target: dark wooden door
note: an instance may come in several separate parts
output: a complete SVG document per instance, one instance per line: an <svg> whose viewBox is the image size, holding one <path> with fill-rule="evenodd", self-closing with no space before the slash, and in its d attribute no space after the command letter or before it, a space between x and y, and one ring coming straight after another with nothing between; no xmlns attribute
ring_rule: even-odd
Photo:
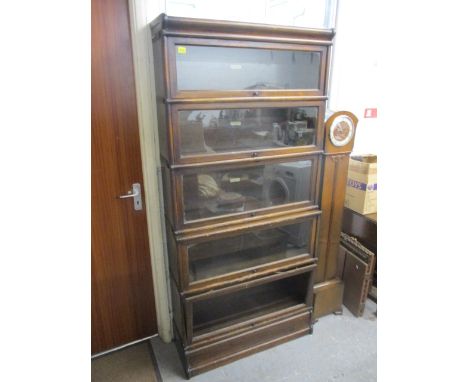
<svg viewBox="0 0 468 382"><path fill-rule="evenodd" d="M127 0L92 0L92 354L96 353L157 333L157 327L145 209L134 211L133 199L118 199L119 195L126 194L134 182L143 185L134 76Z"/></svg>

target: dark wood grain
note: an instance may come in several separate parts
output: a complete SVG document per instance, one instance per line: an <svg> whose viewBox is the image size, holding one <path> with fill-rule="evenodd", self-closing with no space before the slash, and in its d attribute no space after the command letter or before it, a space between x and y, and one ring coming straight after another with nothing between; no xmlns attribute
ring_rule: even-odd
<svg viewBox="0 0 468 382"><path fill-rule="evenodd" d="M187 372L188 376L193 376L211 369L218 367L262 350L270 348L279 344L310 333L311 317L310 312L306 312L292 317L288 317L266 325L255 327L249 331L228 338L200 348L194 348L187 352L188 369Z"/></svg>
<svg viewBox="0 0 468 382"><path fill-rule="evenodd" d="M132 199L118 199L118 195L126 194L135 181L143 185L134 77L129 24L128 5L126 0L92 0L92 313L92 353L100 352L156 333L157 329L145 209L134 212Z"/></svg>
<svg viewBox="0 0 468 382"><path fill-rule="evenodd" d="M194 34L216 36L220 34L226 38L235 39L244 36L247 40L261 41L266 38L273 41L305 43L316 44L319 42L330 45L334 36L334 31L330 30L316 29L297 27L273 25L219 20L198 19L169 16L165 14L161 14L151 23L152 35L157 38L162 35L178 35L191 36Z"/></svg>
<svg viewBox="0 0 468 382"><path fill-rule="evenodd" d="M314 306L313 315L314 319L327 315L331 313L342 313L342 305L344 288L344 284L342 280L338 279L332 279L324 282L318 283L314 285Z"/></svg>
<svg viewBox="0 0 468 382"><path fill-rule="evenodd" d="M330 129L335 118L340 115L345 115L352 119L356 128L358 120L355 115L349 112L336 112L325 122L325 133L322 190L320 206L322 212L321 227L319 239L319 257L315 277L316 283L314 287L315 300L314 307L314 318L342 310L343 292L343 283L339 276L339 268L338 259L341 228L345 196L349 157L354 144L355 132L349 143L341 147L334 146L330 138Z"/></svg>
<svg viewBox="0 0 468 382"><path fill-rule="evenodd" d="M310 281L313 268L313 265L283 274L273 275L249 282L244 285L238 285L188 298L181 295L184 302L186 314L187 339L186 343L196 347L202 346L225 339L232 335L236 335L252 328L268 324L273 320L297 313L311 310L311 302L303 298L299 300L293 296L291 290L282 291L283 295L290 294L290 298L278 300L277 292L269 293L267 300L269 305L274 305L274 309L269 308L265 312L265 300L261 304L255 296L255 287L270 287L274 284L279 285L282 281L283 288L287 288L288 283L295 282L300 279L304 282ZM226 322L219 326L217 320L210 320L203 329L198 326L194 329L193 316L194 306L205 300L205 305L210 307L210 312L232 310L229 304L223 306L219 305L220 298L215 298L220 296L222 301L230 299L230 295L237 292L242 294L255 302L255 309L247 308L253 314L245 315L247 311L229 318ZM301 293L307 294L306 285L302 285Z"/></svg>
<svg viewBox="0 0 468 382"><path fill-rule="evenodd" d="M343 216L342 231L354 237L368 249L375 254L375 270L373 273L372 287L374 292L369 294L370 298L376 301L377 296L375 291L377 287L377 252L378 248L377 243L377 213L364 215L345 207L344 209Z"/></svg>
<svg viewBox="0 0 468 382"><path fill-rule="evenodd" d="M243 219L239 221L234 221L233 224L214 225L210 227L205 227L198 230L189 230L182 232L178 232L176 240L179 242L186 242L188 241L192 243L206 240L207 239L213 239L237 235L242 232L251 231L255 229L268 228L272 228L287 223L291 224L305 221L315 216L319 216L322 212L313 206L299 210L294 210L293 213L286 211L282 213L271 214L267 216L263 216L257 220Z"/></svg>
<svg viewBox="0 0 468 382"><path fill-rule="evenodd" d="M337 258L348 161L354 139L342 147L333 146L329 137L330 124L336 114L324 123L331 47L334 34L333 30L321 30L172 17L162 14L151 24L157 82L157 106L164 179L165 206L169 252L176 341L187 376L192 376L278 344L312 332L313 317L342 310L343 282L337 278ZM177 90L176 48L177 44L315 52L320 54L319 78L317 89L206 90ZM280 107L318 106L316 143L312 145L237 149L229 146L223 151L206 153L199 151L182 155L183 134L178 115L180 110ZM184 212L194 192L198 192L197 182L189 179L199 175L252 168L264 164L299 161L313 160L309 194L299 201L292 200L282 204L256 207L218 215L201 214L185 217ZM294 257L252 265L240 258L235 258L236 267L226 269L223 264L205 278L190 278L189 253L204 260L216 255L220 263L233 246L231 239L242 234L250 234L263 228L282 227L289 223L310 221L310 240L306 252ZM203 245L216 239L223 242L217 246ZM357 124L357 119L351 113L343 112ZM201 245L194 254L192 246Z"/></svg>
<svg viewBox="0 0 468 382"><path fill-rule="evenodd" d="M343 298L343 304L356 316L362 316L369 291L371 286L372 276L374 272L375 254L370 251L352 237L342 233L341 238L339 257L340 267L339 275L340 274L345 286Z"/></svg>
<svg viewBox="0 0 468 382"><path fill-rule="evenodd" d="M213 102L216 97L202 98L179 98L181 99L173 98L164 98L160 97L162 102L168 104L174 104L189 105L198 104L209 103ZM259 103L272 101L271 102L279 101L277 96L256 96L254 100L250 97L223 97L218 99L224 103L235 103L248 101L250 102L254 101ZM292 102L299 101L303 102L312 101L327 101L329 97L325 96L282 96L281 99L285 102Z"/></svg>

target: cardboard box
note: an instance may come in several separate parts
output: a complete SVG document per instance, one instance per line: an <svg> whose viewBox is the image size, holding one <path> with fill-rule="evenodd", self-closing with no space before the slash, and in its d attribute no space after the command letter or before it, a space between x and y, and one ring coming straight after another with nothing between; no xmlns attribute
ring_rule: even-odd
<svg viewBox="0 0 468 382"><path fill-rule="evenodd" d="M377 155L363 155L361 156L352 156L349 163L347 184L345 200L345 206L361 214L369 214L377 212Z"/></svg>

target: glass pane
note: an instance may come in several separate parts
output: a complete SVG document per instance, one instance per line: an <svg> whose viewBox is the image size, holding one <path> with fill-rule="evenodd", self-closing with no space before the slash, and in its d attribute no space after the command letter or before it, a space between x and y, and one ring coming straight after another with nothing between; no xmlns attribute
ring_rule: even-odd
<svg viewBox="0 0 468 382"><path fill-rule="evenodd" d="M275 89L318 89L320 68L320 52L243 48L185 45L176 45L176 54L177 86L178 90L230 90Z"/></svg>
<svg viewBox="0 0 468 382"><path fill-rule="evenodd" d="M310 274L306 273L300 275L228 294L205 300L193 303L193 326L195 335L199 335L209 331L222 328L280 310L292 307L305 302L307 290L307 285Z"/></svg>
<svg viewBox="0 0 468 382"><path fill-rule="evenodd" d="M200 280L285 259L309 253L309 244L311 225L310 221L271 229L259 230L232 237L215 240L209 242L191 245L188 249L189 263L189 277L191 282Z"/></svg>
<svg viewBox="0 0 468 382"><path fill-rule="evenodd" d="M307 159L302 161L287 162L232 169L221 169L210 171L201 169L199 174L182 175L184 201L184 216L187 221L259 209L272 206L277 206L297 202L310 200L312 161Z"/></svg>
<svg viewBox="0 0 468 382"><path fill-rule="evenodd" d="M241 109L191 110L178 111L181 140L181 149L182 155L219 153L223 152L288 147L293 146L312 145L316 143L316 132L318 107L297 107L293 108L263 108Z"/></svg>

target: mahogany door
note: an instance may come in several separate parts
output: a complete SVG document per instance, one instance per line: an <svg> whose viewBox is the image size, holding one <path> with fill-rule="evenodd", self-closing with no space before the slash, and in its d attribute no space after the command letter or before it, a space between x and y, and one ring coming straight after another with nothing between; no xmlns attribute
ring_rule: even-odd
<svg viewBox="0 0 468 382"><path fill-rule="evenodd" d="M119 195L127 194L134 182L143 186L135 88L127 0L92 0L92 354L97 353L157 333L157 327L151 269L143 188L143 209L136 211L132 198L118 199Z"/></svg>

